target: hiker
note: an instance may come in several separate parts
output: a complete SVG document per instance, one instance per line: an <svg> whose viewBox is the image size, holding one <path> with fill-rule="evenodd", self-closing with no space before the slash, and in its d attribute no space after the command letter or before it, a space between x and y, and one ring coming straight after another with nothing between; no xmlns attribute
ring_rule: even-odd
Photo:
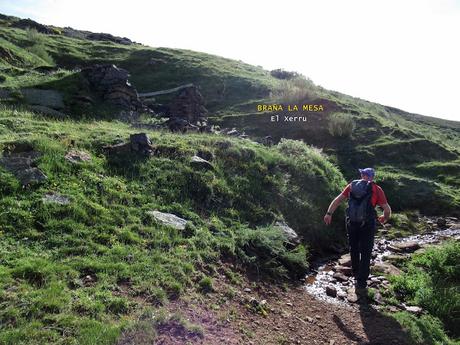
<svg viewBox="0 0 460 345"><path fill-rule="evenodd" d="M380 206L384 212L377 220L383 224L391 217L391 209L382 188L373 182L375 176L375 172L373 168L366 168L364 169L359 169L361 176L361 180L355 180L348 184L345 188L331 203L324 217L324 222L328 225L331 223L332 215L343 200L348 199L348 207L346 213L346 226L348 234L349 246L353 273L356 283L356 288L364 290L367 286L367 281L370 270L370 262L376 228L376 224L377 214L375 210L376 205Z"/></svg>

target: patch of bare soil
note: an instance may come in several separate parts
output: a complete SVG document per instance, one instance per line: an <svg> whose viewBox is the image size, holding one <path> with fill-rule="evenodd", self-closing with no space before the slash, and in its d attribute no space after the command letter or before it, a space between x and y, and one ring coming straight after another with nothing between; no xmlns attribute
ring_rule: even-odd
<svg viewBox="0 0 460 345"><path fill-rule="evenodd" d="M337 305L317 300L306 292L302 286L290 286L283 288L265 283L244 281L237 288L229 282L225 276L221 275L215 279L213 292L204 295L196 292L192 292L180 300L170 302L165 308L171 318L154 326L155 336L147 337L144 331L126 333L120 340L119 345L135 345L158 344L165 345L188 344L230 345L237 344L322 344L335 345L348 344L399 345L410 344L408 337L399 324L391 318L374 309L365 302L359 303L354 307Z"/></svg>

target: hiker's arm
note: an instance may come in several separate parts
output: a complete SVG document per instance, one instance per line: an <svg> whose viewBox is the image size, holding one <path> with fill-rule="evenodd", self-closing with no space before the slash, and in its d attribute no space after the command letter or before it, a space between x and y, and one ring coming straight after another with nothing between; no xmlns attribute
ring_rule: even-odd
<svg viewBox="0 0 460 345"><path fill-rule="evenodd" d="M332 219L332 215L334 212L338 207L342 201L346 199L346 198L343 194L339 194L331 203L328 208L326 215L324 217L324 222L328 225L330 224Z"/></svg>
<svg viewBox="0 0 460 345"><path fill-rule="evenodd" d="M381 216L380 215L379 220L382 224L389 220L389 219L391 216L391 209L388 203L385 204L379 206L383 207L382 208L384 213L383 212L383 216Z"/></svg>

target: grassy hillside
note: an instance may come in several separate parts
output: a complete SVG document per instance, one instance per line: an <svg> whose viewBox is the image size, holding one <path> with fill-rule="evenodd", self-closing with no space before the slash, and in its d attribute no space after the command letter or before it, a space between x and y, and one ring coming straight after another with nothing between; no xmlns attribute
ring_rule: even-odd
<svg viewBox="0 0 460 345"><path fill-rule="evenodd" d="M155 308L189 289L204 292L212 289L213 277L218 270L234 280L238 277L224 263L279 282L300 277L305 273L309 257L336 249L346 243L342 219L343 209L338 211L332 227L323 226L322 217L330 201L357 174L357 167L376 166L378 183L385 189L391 205L396 211L420 211L427 214L460 215L460 123L411 114L324 89L301 77L281 81L264 69L221 57L186 50L148 47L134 43L125 44L85 38L88 33L73 31L75 37L69 37L63 28L50 28L48 35L13 27L20 19L0 15L0 123L0 159L7 159L11 152L19 154L30 149L39 156L35 164L48 178L39 185L24 186L10 170L0 167L0 344L113 344L125 326L134 323L146 309ZM87 92L79 69L98 63L112 63L129 70L131 83L141 92L161 90L192 82L199 87L205 99L211 123L236 128L256 139L270 135L276 144L265 146L251 140L216 134L172 134L163 130L147 130L155 149L152 157L132 155L110 156L106 146L128 141L130 135L140 131L129 124L114 120L115 109L102 102L82 111L70 102L76 93ZM24 102L23 88L53 89L63 92L66 116L51 118L30 112ZM257 105L275 103L322 104L325 111L308 113L308 122L270 122L271 112L257 112ZM159 223L150 213L155 210L172 213L189 221L184 230L179 230ZM302 236L302 244L294 248L275 224L284 220ZM71 150L82 151L90 157L88 162L71 163L64 156ZM198 153L209 160L212 167L200 168L191 163L191 157Z"/></svg>
<svg viewBox="0 0 460 345"><path fill-rule="evenodd" d="M278 279L291 277L298 278L305 272L308 253L345 240L338 220L336 228L325 228L321 223L322 214L328 202L345 184L340 172L318 152L298 142L286 141L270 148L242 139L231 139L216 135L179 135L156 131L148 132L155 147L155 156L149 159L130 157L119 160L108 159L101 148L118 140L125 140L135 131L126 124L111 122L51 121L25 111L2 108L0 112L0 147L3 152L20 152L21 147L30 147L42 154L36 165L49 177L43 184L23 188L12 174L4 169L0 169L0 258L0 344L108 344L118 337L120 328L134 320L145 307L160 304L213 275L222 260L230 261L254 271ZM270 226L282 217L304 237L304 245L287 250L282 233ZM183 231L159 224L149 213L152 209L170 212L190 221ZM213 169L204 171L191 166L190 159L198 150L212 156ZM63 157L70 149L83 151L91 155L90 162L70 163ZM43 200L45 196L53 193L68 198L69 203L63 205Z"/></svg>

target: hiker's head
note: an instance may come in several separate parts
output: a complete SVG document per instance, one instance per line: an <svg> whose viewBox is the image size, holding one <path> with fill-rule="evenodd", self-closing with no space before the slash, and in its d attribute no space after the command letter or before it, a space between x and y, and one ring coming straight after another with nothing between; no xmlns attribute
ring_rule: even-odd
<svg viewBox="0 0 460 345"><path fill-rule="evenodd" d="M374 169L372 168L366 168L362 169L359 169L360 174L362 179L367 181L371 181L374 179L375 173Z"/></svg>

